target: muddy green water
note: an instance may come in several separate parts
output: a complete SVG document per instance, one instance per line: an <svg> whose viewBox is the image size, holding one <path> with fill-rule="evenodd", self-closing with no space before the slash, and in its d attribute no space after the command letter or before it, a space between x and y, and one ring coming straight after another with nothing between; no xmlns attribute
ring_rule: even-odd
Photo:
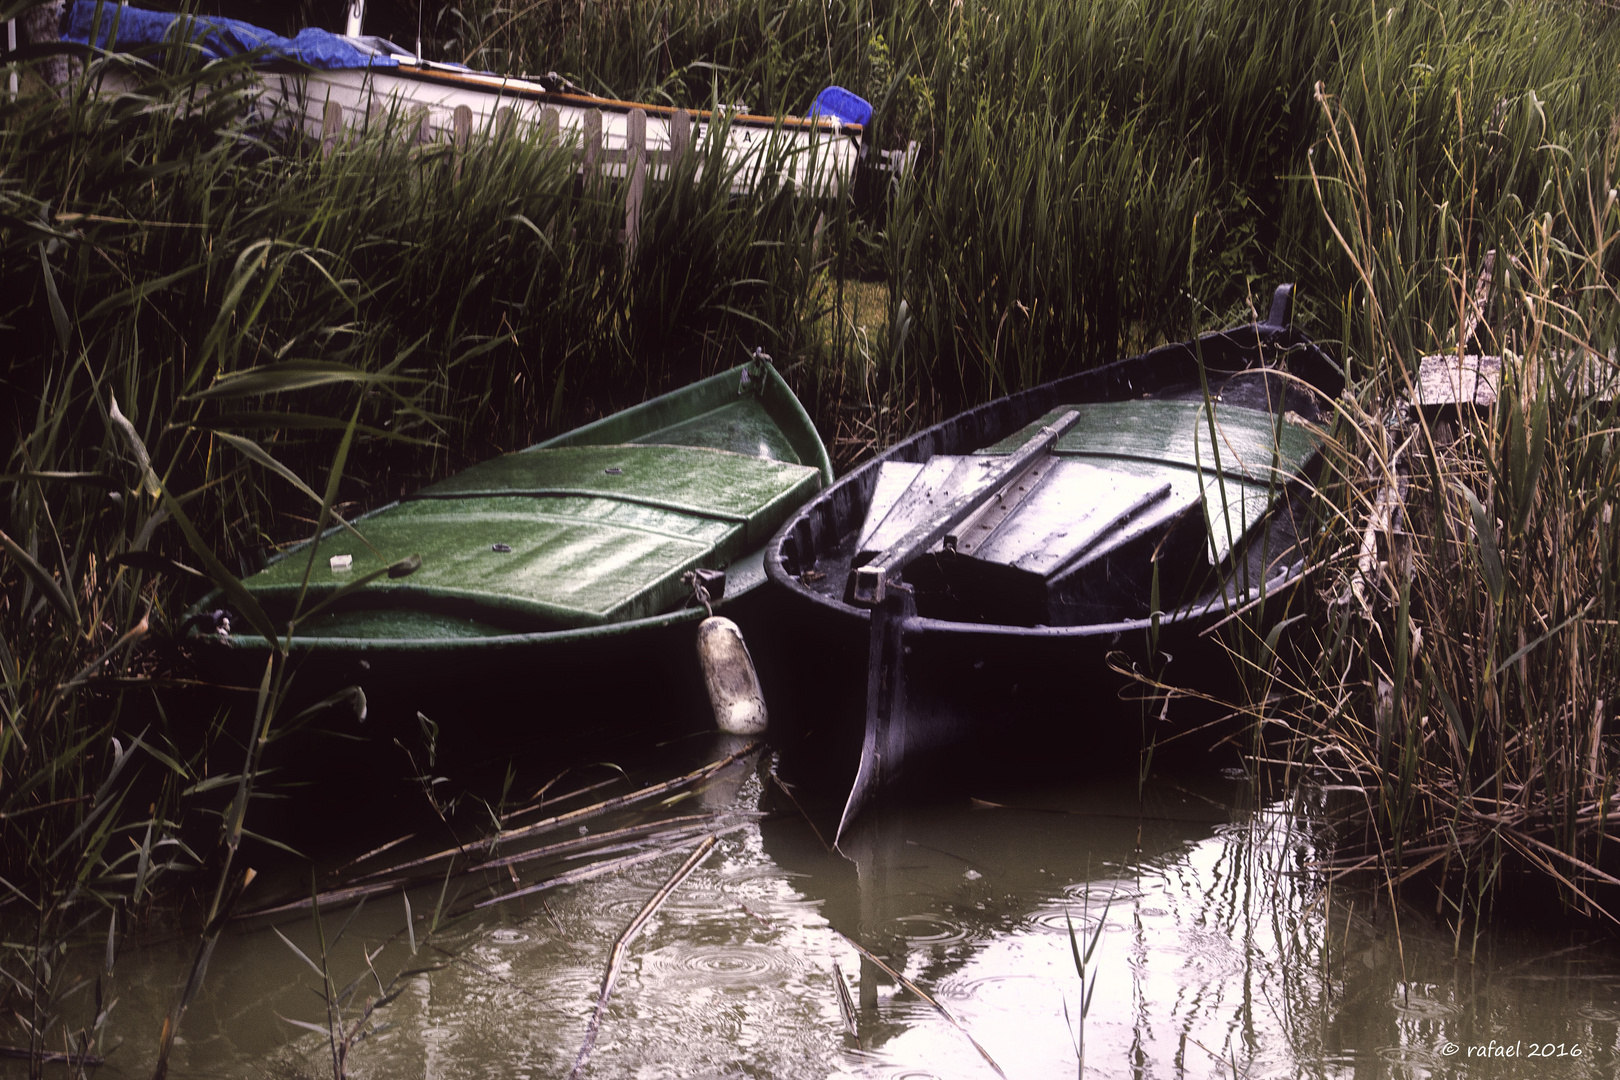
<svg viewBox="0 0 1620 1080"><path fill-rule="evenodd" d="M1081 1030L1088 1077L1613 1077L1620 1059L1620 965L1613 952L1512 927L1455 951L1452 933L1415 909L1400 909L1340 886L1329 897L1311 868L1323 854L1309 821L1254 801L1242 779L1111 785L988 788L975 794L998 807L961 801L873 814L835 855L754 768L736 768L697 796L588 823L595 830L700 810L728 810L732 830L632 943L585 1075L596 1077L994 1077L965 1030L1010 1078L1076 1076ZM685 856L684 850L609 876L510 902L429 933L436 888L411 893L418 942L412 956L399 892L368 902L331 951L336 983L365 976L346 1017L409 967L437 967L398 979L399 996L375 1015L390 1026L354 1047L349 1075L370 1078L531 1078L567 1076L578 1052L614 940ZM171 1076L222 1078L332 1076L327 1038L292 1023L325 1024L319 977L264 923L226 934L184 1027ZM118 960L105 1077L149 1076L155 1035L191 955L187 941L124 944ZM1089 1009L1071 951L1070 924L1083 940L1097 935ZM312 919L300 914L274 924L306 953L319 951ZM859 941L933 997L938 1009L864 960L851 942ZM834 980L842 975L850 992L857 1034L846 1033ZM325 912L329 935L350 914Z"/></svg>

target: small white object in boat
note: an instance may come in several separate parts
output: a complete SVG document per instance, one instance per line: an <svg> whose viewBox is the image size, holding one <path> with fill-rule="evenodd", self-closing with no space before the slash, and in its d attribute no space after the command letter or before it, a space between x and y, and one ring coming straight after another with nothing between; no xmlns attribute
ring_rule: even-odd
<svg viewBox="0 0 1620 1080"><path fill-rule="evenodd" d="M332 571L337 572L347 571L352 567L353 559L352 555L343 554L332 556L328 562Z"/></svg>

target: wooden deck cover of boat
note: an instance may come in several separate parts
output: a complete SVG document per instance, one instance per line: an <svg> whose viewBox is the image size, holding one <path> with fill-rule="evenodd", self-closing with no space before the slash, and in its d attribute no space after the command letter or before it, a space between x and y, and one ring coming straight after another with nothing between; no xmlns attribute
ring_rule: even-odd
<svg viewBox="0 0 1620 1080"><path fill-rule="evenodd" d="M476 465L356 523L364 541L345 531L329 533L318 546L310 581L314 593L333 591L361 574L413 553L422 555L422 567L406 579L374 581L363 590L364 626L342 615L306 626L300 633L375 636L404 631L427 616L411 613L450 610L473 615L463 632L583 627L646 617L676 607L687 590L680 578L696 567L720 568L763 543L786 516L821 485L820 469L803 463L754 395L700 414L651 415L670 424L630 442L601 445L541 445ZM298 551L246 581L263 600L290 599L297 592L309 557ZM449 621L433 616L431 633L455 633ZM352 569L333 570L331 556L351 555Z"/></svg>
<svg viewBox="0 0 1620 1080"><path fill-rule="evenodd" d="M858 543L856 563L876 558L941 507L977 492L984 497L979 509L944 536L933 552L949 550L957 579L982 565L1001 588L1019 589L1019 579L1047 591L1059 590L1104 556L1135 539L1162 531L1203 507L1204 562L1220 566L1257 525L1318 449L1318 435L1286 416L1251 408L1215 405L1212 417L1202 400L1150 399L1060 406L994 444L967 455L939 455L924 463L886 463L880 472ZM1042 457L998 490L994 462L1011 454L1072 409L1080 415Z"/></svg>
<svg viewBox="0 0 1620 1080"><path fill-rule="evenodd" d="M1206 513L1212 563L1219 564L1263 516L1285 485L1297 478L1319 446L1319 435L1286 416L1251 408L1214 406L1213 419L1201 400L1145 400L1071 405L1082 414L1073 428L1057 441L1053 451L1072 478L1068 485L1052 480L1043 487L1089 489L1096 474L1079 471L1086 464L1106 473L1126 492L1169 485L1168 500L1183 507L1201 501ZM1051 421L1058 409L1001 442L980 450L981 454L1009 454L1025 434ZM1106 533L1110 520L1106 513L1097 513L1097 529ZM1129 518L1135 511L1122 505L1118 517ZM1031 500L1030 512L1045 505L1044 500ZM1114 500L1103 498L1100 509L1112 508Z"/></svg>

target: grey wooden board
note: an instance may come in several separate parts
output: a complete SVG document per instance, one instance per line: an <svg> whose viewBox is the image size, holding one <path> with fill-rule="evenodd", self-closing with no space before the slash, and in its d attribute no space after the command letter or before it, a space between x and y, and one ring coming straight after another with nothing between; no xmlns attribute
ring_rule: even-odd
<svg viewBox="0 0 1620 1080"><path fill-rule="evenodd" d="M1282 490L1278 487L1228 476L1221 478L1189 468L1131 459L1058 458L1050 477L999 523L988 543L959 549L957 553L1007 565L1047 578L1066 576L1138 537L1169 525L1176 517L1202 504L1208 543L1206 555L1211 565L1219 565L1258 525ZM1066 518L1073 520L1068 529L1061 527Z"/></svg>
<svg viewBox="0 0 1620 1080"><path fill-rule="evenodd" d="M1204 504L1211 565L1221 564L1263 518L1281 491L1280 486L1158 462L1057 455L1023 501L1011 500L1004 514L993 501L982 516L966 522L957 535L958 554L1010 565L1044 576L1068 573L1149 530L1160 527L1199 502ZM882 466L857 551L882 551L931 513L983 478L962 474L964 458L940 455L925 465L889 462Z"/></svg>
<svg viewBox="0 0 1620 1080"><path fill-rule="evenodd" d="M1421 357L1417 382L1413 387L1416 405L1428 406L1469 403L1482 408L1496 404L1502 367L1501 357L1469 354L1462 356L1449 354Z"/></svg>
<svg viewBox="0 0 1620 1080"><path fill-rule="evenodd" d="M887 551L903 539L917 526L935 517L958 498L985 489L999 477L1004 461L979 455L938 455L928 461L877 525L872 527L870 514L863 531L870 534L858 550L862 553Z"/></svg>
<svg viewBox="0 0 1620 1080"><path fill-rule="evenodd" d="M1169 499L1173 484L1166 478L1129 475L1081 460L1058 459L1041 482L987 540L970 553L988 561L1001 563L1045 577L1152 505Z"/></svg>
<svg viewBox="0 0 1620 1080"><path fill-rule="evenodd" d="M1211 450L1208 416L1201 401L1142 401L1061 407L994 446L967 456L939 455L924 464L887 463L881 469L857 548L862 554L884 551L960 497L995 483L995 462L1069 408L1081 409L1081 421L1058 441L1053 452L1001 491L947 536L957 553L1047 578L1066 577L1125 543L1167 525L1202 503L1209 563L1219 565L1248 537L1317 446L1317 435L1309 429L1265 412L1231 406L1216 409L1216 450Z"/></svg>
<svg viewBox="0 0 1620 1080"><path fill-rule="evenodd" d="M948 533L941 546L950 546L961 555L974 555L1020 507L1031 492L1040 489L1045 478L1057 465L1061 459L1047 452L1033 461L1028 469L993 495L973 514Z"/></svg>
<svg viewBox="0 0 1620 1080"><path fill-rule="evenodd" d="M1505 372L1510 387L1517 385L1522 394L1525 374L1522 362L1511 356L1445 354L1421 357L1417 379L1413 385L1414 399L1409 404L1417 406L1435 406L1469 404L1483 408L1494 407L1502 387ZM1569 350L1548 349L1539 361L1573 396L1601 402L1612 401L1620 396L1620 359L1613 349L1608 357L1587 349L1578 348Z"/></svg>
<svg viewBox="0 0 1620 1080"><path fill-rule="evenodd" d="M879 472L856 549L861 551L872 550L869 541L874 531L884 520L924 467L922 463L908 462L885 462L879 468Z"/></svg>

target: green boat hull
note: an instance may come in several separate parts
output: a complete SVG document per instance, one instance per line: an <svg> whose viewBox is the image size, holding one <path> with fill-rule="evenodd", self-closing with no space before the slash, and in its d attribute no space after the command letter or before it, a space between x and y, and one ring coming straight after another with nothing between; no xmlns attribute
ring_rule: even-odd
<svg viewBox="0 0 1620 1080"><path fill-rule="evenodd" d="M519 452L488 461L323 535L312 552L308 543L290 549L244 583L278 626L291 620L301 592L305 612L360 575L412 554L422 556L422 568L404 579L380 578L296 625L287 643L301 697L356 683L375 699L517 689L502 708L523 702L541 679L547 701L562 709L627 698L630 684L649 684L648 703L701 690L693 648L695 625L707 614L682 579L689 569L725 570L727 580L717 610L743 622L754 621L754 593L765 583L762 548L780 522L833 479L827 452L805 411L774 369L760 364L722 373ZM223 602L217 591L195 605L192 634L202 664L219 681L256 686L272 652L272 643L252 633L209 633L210 614Z"/></svg>

